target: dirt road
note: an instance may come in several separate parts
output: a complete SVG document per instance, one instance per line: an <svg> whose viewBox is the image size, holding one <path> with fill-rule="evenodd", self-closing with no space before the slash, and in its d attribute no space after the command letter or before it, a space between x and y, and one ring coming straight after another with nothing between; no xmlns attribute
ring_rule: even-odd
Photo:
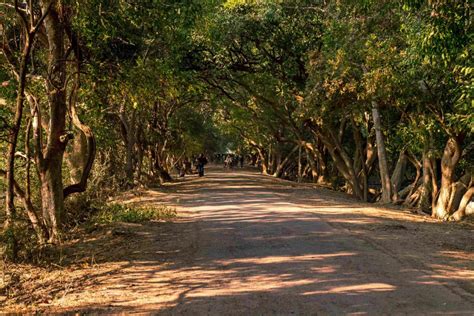
<svg viewBox="0 0 474 316"><path fill-rule="evenodd" d="M336 193L262 176L252 171L226 172L213 168L203 179L192 177L171 186L167 197L178 203L181 218L173 223L152 223L134 228L127 257L109 263L106 272L91 274L92 283L80 291L71 291L47 305L55 311L150 313L181 315L277 315L404 314L474 314L474 243L472 227L437 222L405 211L383 209L360 203ZM163 195L151 192L139 197L150 202L159 201Z"/></svg>

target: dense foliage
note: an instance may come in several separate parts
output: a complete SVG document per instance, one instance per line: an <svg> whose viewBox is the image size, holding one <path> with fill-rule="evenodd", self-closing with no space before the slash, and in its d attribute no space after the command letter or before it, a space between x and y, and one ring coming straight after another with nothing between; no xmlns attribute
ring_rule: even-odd
<svg viewBox="0 0 474 316"><path fill-rule="evenodd" d="M474 109L473 21L470 2L465 0L397 1L352 0L332 1L282 0L277 1L209 0L102 1L13 0L0 3L0 150L0 186L4 193L4 239L13 257L21 246L17 231L31 229L31 244L59 243L69 218L78 216L77 208L88 208L76 200L102 197L117 190L172 181L172 171L186 159L203 152L210 156L230 150L247 156L249 162L259 167L263 173L299 181L311 181L350 193L360 200L402 204L428 212L437 218L458 220L473 213Z"/></svg>

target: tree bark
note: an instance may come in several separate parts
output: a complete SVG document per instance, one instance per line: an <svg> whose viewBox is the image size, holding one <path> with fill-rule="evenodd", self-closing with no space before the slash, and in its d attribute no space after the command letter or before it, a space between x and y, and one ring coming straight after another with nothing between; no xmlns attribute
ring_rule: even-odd
<svg viewBox="0 0 474 316"><path fill-rule="evenodd" d="M399 199L398 192L401 188L402 182L405 175L406 164L408 159L406 154L406 150L402 150L399 155L399 157L391 178L391 182L393 190L393 200L396 201Z"/></svg>
<svg viewBox="0 0 474 316"><path fill-rule="evenodd" d="M421 175L421 164L415 156L409 153L407 156L408 161L412 163L416 170L416 175L414 180L413 183L397 193L400 198L404 198L406 195L406 198L404 202L402 202L406 205L411 205L413 202L413 198L412 196L418 189L419 184Z"/></svg>
<svg viewBox="0 0 474 316"><path fill-rule="evenodd" d="M48 225L49 241L52 243L59 243L61 224L64 212L64 203L62 173L62 167L65 148L72 135L66 132L66 114L67 110L66 93L66 61L64 57L65 49L65 41L64 26L61 21L58 5L56 1L50 1L42 0L41 7L43 14L49 9L49 13L45 18L44 23L47 41L49 49L48 60L48 67L49 71L47 79L47 85L48 99L50 107L49 116L49 128L47 131L47 143L44 157L38 157L39 164L38 169L41 186L40 193L41 191L43 217ZM40 155L41 148L36 148L36 154Z"/></svg>
<svg viewBox="0 0 474 316"><path fill-rule="evenodd" d="M83 169L86 164L87 160L87 141L85 136L83 132L79 130L75 135L74 139L71 142L71 146L69 146L65 153L65 158L68 166L69 172L70 182L73 183L79 182L81 179Z"/></svg>
<svg viewBox="0 0 474 316"><path fill-rule="evenodd" d="M429 155L429 151L427 147L424 148L422 160L423 174L422 180L423 178L422 189L420 199L418 206L422 211L428 211L431 206L430 199L431 201L431 194L432 189L431 185L432 181L431 179L432 175L431 168L431 161Z"/></svg>
<svg viewBox="0 0 474 316"><path fill-rule="evenodd" d="M388 167L386 151L382 129L381 119L378 104L374 101L372 101L372 114L374 123L374 127L376 135L377 150L378 154L379 167L382 189L382 196L381 201L384 203L390 203L392 196L392 190Z"/></svg>
<svg viewBox="0 0 474 316"><path fill-rule="evenodd" d="M474 187L471 186L465 193L462 198L458 208L454 214L449 218L456 221L458 221L462 219L466 216L468 215L472 215L472 213L470 213L466 212L467 207L468 205L471 201L474 195Z"/></svg>
<svg viewBox="0 0 474 316"><path fill-rule="evenodd" d="M441 219L446 219L449 214L449 203L453 189L452 185L454 180L454 174L455 168L461 156L461 147L459 139L455 137L450 137L447 142L444 151L441 162L441 171L442 175L441 182L441 186L438 199L437 200L436 205L432 212L432 216Z"/></svg>

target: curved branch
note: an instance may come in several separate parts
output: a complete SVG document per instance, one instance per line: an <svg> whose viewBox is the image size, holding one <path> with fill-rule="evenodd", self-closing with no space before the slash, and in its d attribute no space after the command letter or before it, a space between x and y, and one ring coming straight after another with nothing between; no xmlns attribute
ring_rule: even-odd
<svg viewBox="0 0 474 316"><path fill-rule="evenodd" d="M78 193L86 191L87 186L87 181L89 177L95 158L96 150L96 144L95 137L90 127L82 123L78 117L76 109L74 105L71 105L70 109L72 122L74 125L76 127L85 135L87 144L87 161L85 165L79 182L68 186L63 190L63 195L65 200L69 195L74 193Z"/></svg>

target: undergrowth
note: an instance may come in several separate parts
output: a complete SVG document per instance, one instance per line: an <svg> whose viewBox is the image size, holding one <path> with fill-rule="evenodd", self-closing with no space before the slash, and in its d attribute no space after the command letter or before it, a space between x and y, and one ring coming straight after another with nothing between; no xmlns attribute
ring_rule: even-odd
<svg viewBox="0 0 474 316"><path fill-rule="evenodd" d="M168 220L177 216L176 208L163 205L153 206L145 206L127 205L115 203L108 203L102 198L93 199L88 195L80 195L67 201L66 206L66 215L63 230L69 233L63 236L63 245L39 244L28 220L22 210L18 213L17 220L12 228L15 238L12 238L13 234L0 228L0 262L4 261L22 263L30 263L42 266L60 262L64 259L62 250L69 240L82 238L83 234L88 234L98 229L102 226L118 222L135 223L141 223L154 220Z"/></svg>
<svg viewBox="0 0 474 316"><path fill-rule="evenodd" d="M140 206L142 207L114 203L112 204L106 204L100 207L98 211L90 218L90 223L107 224L118 222L139 223L154 220L167 220L176 217L177 213L175 208L162 205L156 207L148 206Z"/></svg>

